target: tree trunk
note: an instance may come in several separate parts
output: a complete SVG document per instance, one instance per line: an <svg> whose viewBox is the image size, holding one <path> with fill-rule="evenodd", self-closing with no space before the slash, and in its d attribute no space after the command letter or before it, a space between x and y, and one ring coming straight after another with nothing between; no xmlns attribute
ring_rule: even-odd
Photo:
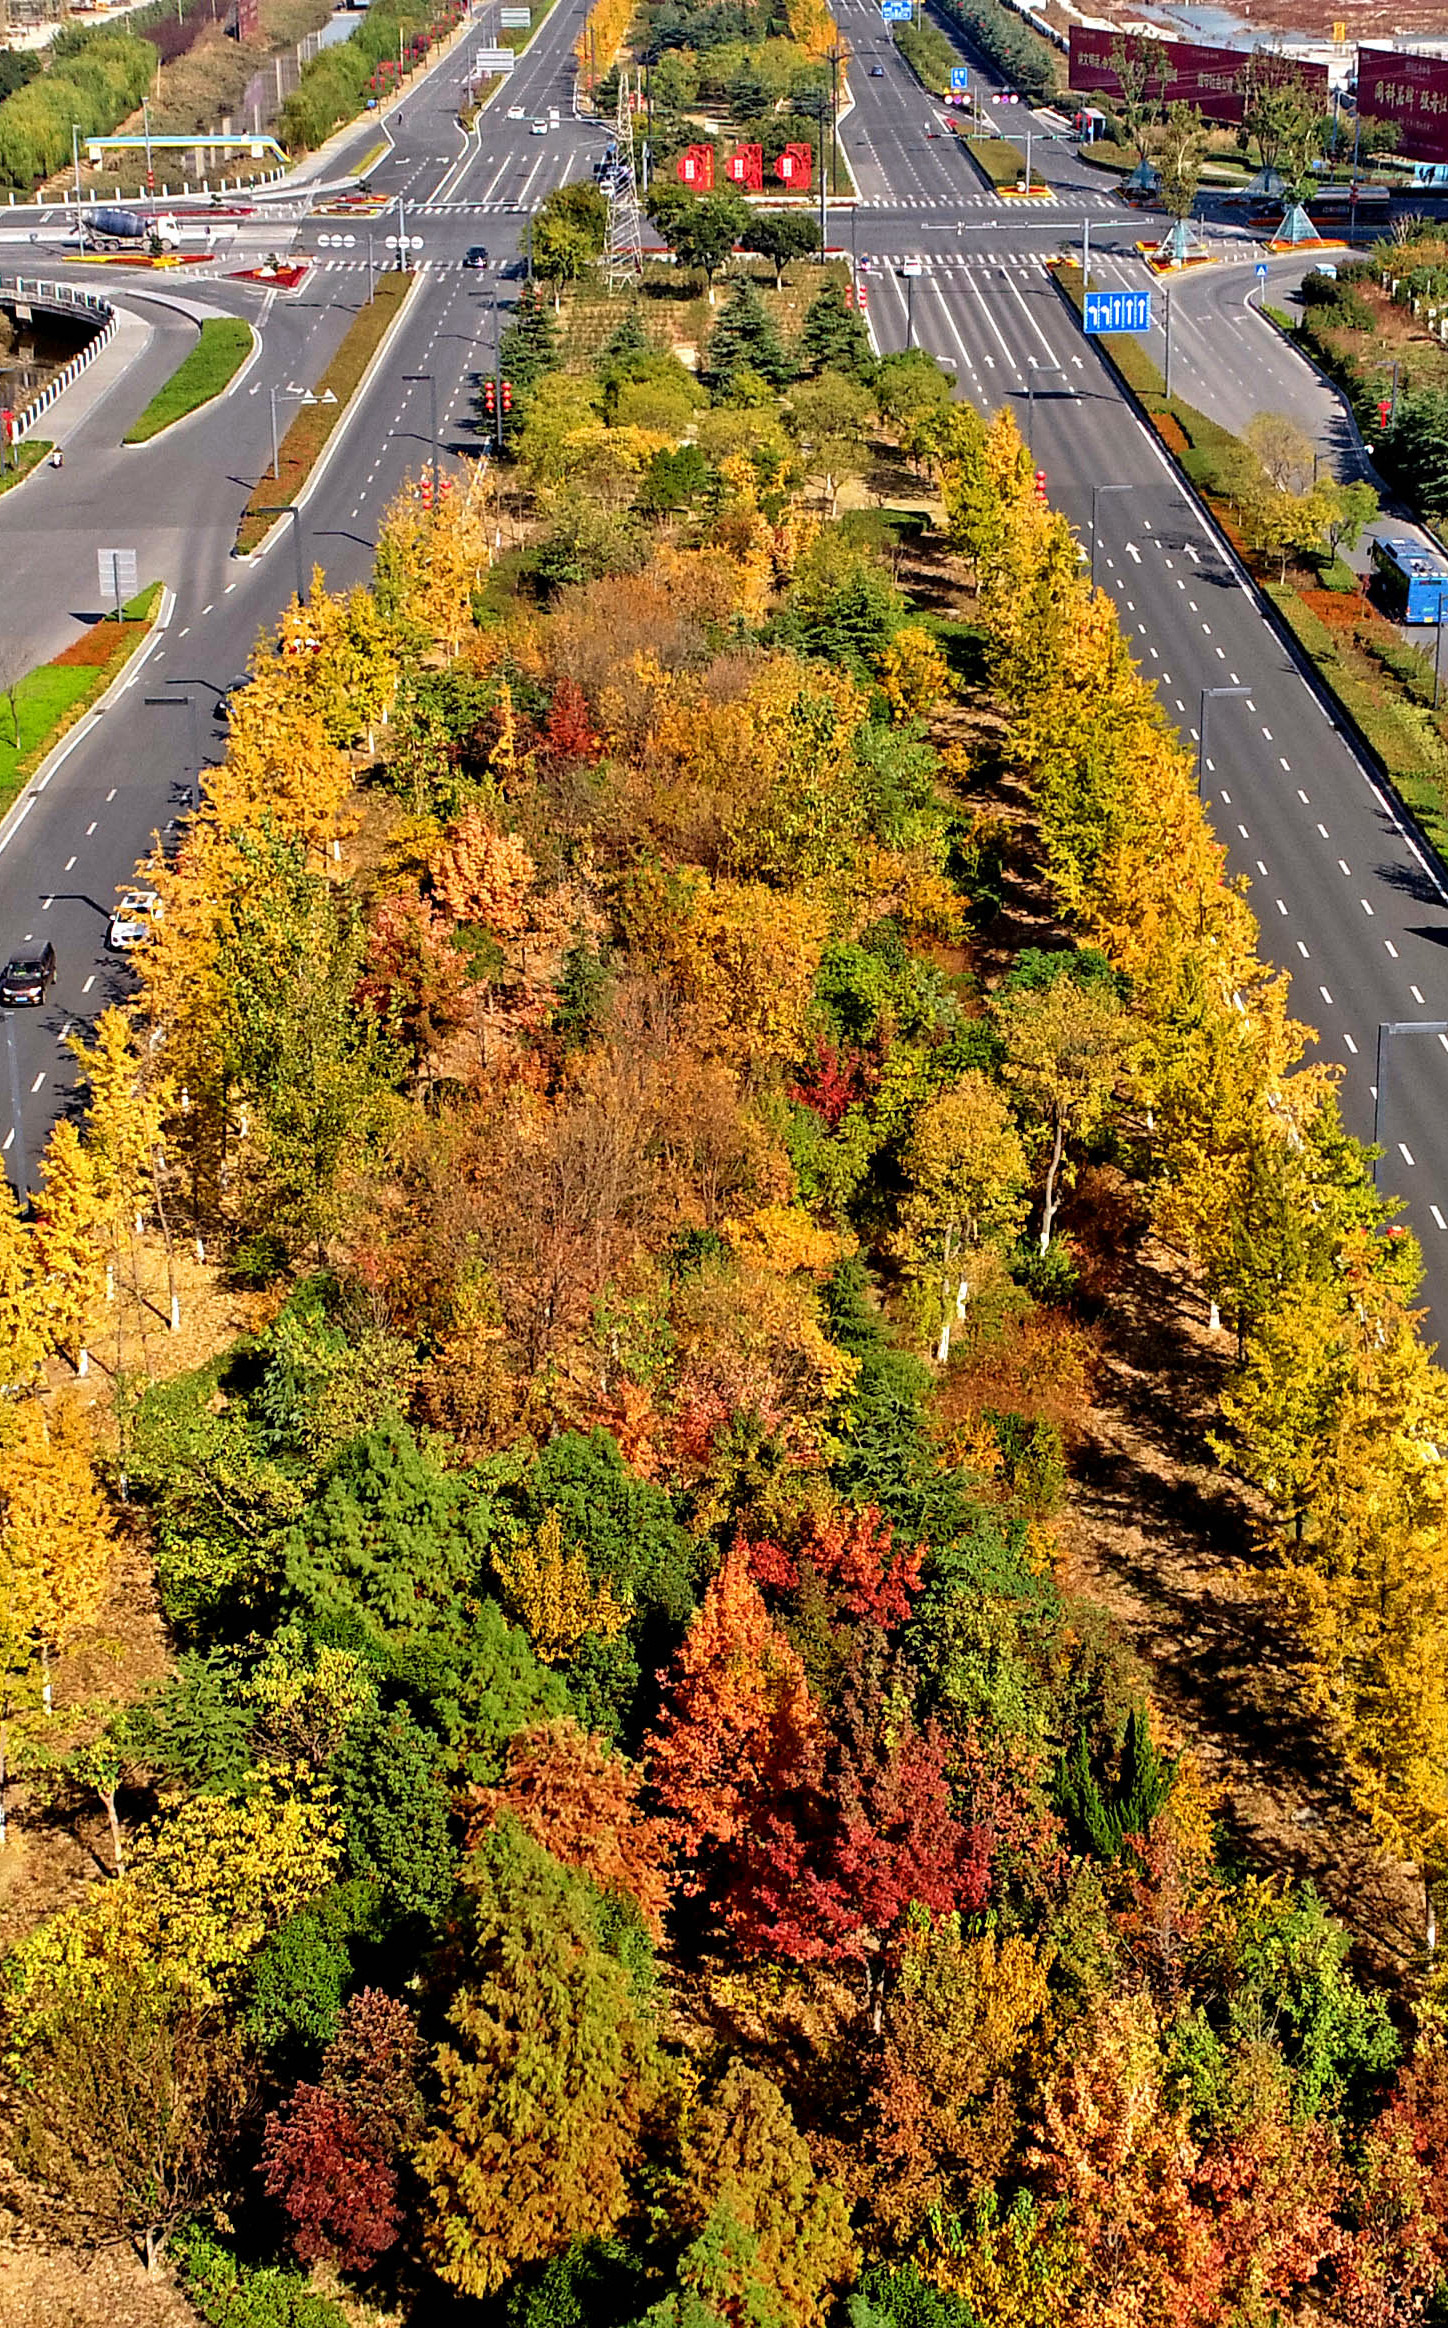
<svg viewBox="0 0 1448 2328"><path fill-rule="evenodd" d="M1040 1250L1043 1254L1049 1249L1057 1207L1055 1193L1056 1179L1062 1159L1064 1146L1064 1121L1058 1117L1055 1128L1052 1156L1045 1184L1042 1225L1040 1236Z"/></svg>
<svg viewBox="0 0 1448 2328"><path fill-rule="evenodd" d="M101 1790L101 1797L106 1813L111 1834L116 1874L118 1878L125 1874L123 1835L116 1807L116 1789L113 1785L109 1790Z"/></svg>

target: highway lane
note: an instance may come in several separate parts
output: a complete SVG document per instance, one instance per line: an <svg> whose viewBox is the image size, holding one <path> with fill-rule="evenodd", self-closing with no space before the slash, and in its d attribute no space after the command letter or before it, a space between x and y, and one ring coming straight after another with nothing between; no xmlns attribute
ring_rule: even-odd
<svg viewBox="0 0 1448 2328"><path fill-rule="evenodd" d="M1140 665L1190 749L1197 746L1203 688L1245 687L1246 694L1212 700L1204 791L1233 870L1248 881L1266 955L1291 973L1293 1010L1322 1033L1319 1055L1342 1066L1344 1116L1364 1138L1373 1130L1376 1033L1380 1021L1448 1019L1448 891L1272 629L1224 548L1200 516L1049 278L1036 244L1023 234L1010 255L997 239L928 243L917 228L914 254L923 271L911 287L894 266L872 269L871 321L882 347L904 345L912 303L914 338L956 371L960 390L985 411L1010 402L1048 478L1048 490L1089 546L1093 484L1114 483L1130 490L1101 498L1097 580L1113 594ZM1448 1045L1430 1037L1396 1046L1387 1096L1384 1185L1401 1189L1424 1248L1433 1309L1448 1303Z"/></svg>
<svg viewBox="0 0 1448 2328"><path fill-rule="evenodd" d="M158 835L173 837L192 799L200 762L221 758L225 737L211 717L218 690L244 666L259 633L268 632L295 585L289 527L261 558L242 562L228 556L237 514L270 457L266 378L314 379L365 287L366 262L321 266L305 302L273 305L270 371L209 418L188 424L169 449L175 492L190 504L190 519L171 574L175 612L109 710L81 726L47 783L0 834L0 942L8 947L49 938L56 946L60 975L45 1008L3 1017L7 1059L0 1066L0 1149L13 1184L34 1187L38 1156L54 1118L68 1106L78 1072L63 1041L129 988L126 967L104 951L104 925L117 890ZM424 270L384 363L362 393L304 512L303 549L339 588L370 574L378 519L408 473L418 474L431 454L428 389L407 384L404 374L434 372L444 444L479 451L468 399L494 341L493 280L462 270L462 252L479 237L477 212L436 206L422 221ZM450 173L457 197L510 204L487 218L486 239L502 266L516 261L526 214L552 185L585 172L603 137L597 125L572 121L570 51L581 6L560 0L496 104L482 143L448 136L467 59L460 48L404 101L396 174L432 194ZM561 127L540 140L505 117L508 104L522 102L530 115L560 102ZM296 236L304 249L341 222L316 219ZM517 294L513 281L499 286L504 302Z"/></svg>

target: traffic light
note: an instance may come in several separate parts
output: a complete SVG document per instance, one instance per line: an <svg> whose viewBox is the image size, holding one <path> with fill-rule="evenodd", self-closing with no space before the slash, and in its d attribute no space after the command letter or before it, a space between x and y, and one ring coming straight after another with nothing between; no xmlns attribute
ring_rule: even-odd
<svg viewBox="0 0 1448 2328"><path fill-rule="evenodd" d="M489 417L493 416L496 410L496 389L494 381L490 378L485 381L483 388L483 406L485 414Z"/></svg>
<svg viewBox="0 0 1448 2328"><path fill-rule="evenodd" d="M505 379L501 383L501 405L504 415L510 413L513 400L511 382Z"/></svg>

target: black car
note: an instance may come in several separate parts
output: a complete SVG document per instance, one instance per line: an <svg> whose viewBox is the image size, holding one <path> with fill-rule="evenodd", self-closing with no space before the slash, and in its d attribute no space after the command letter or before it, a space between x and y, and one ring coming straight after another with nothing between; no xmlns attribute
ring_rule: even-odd
<svg viewBox="0 0 1448 2328"><path fill-rule="evenodd" d="M465 256L464 265L470 269L483 270L489 266L489 252L485 246L477 245L469 248Z"/></svg>
<svg viewBox="0 0 1448 2328"><path fill-rule="evenodd" d="M53 946L47 942L43 947L13 956L0 975L0 1006L42 1005L56 976L56 959Z"/></svg>

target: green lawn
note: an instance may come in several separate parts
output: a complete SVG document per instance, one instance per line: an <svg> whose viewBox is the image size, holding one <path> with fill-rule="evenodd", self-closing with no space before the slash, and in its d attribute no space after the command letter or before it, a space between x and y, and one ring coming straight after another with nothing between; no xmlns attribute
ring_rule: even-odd
<svg viewBox="0 0 1448 2328"><path fill-rule="evenodd" d="M47 458L53 448L50 440L26 439L7 456L7 463L0 471L0 494L19 483ZM19 456L19 467L9 465L16 450Z"/></svg>
<svg viewBox="0 0 1448 2328"><path fill-rule="evenodd" d="M160 595L161 584L152 584L123 608L123 623L102 622L79 644L91 659L49 662L20 677L13 691L0 696L0 811L5 809L40 761L87 704L101 695L143 638ZM107 656L99 652L111 638L115 643Z"/></svg>
<svg viewBox="0 0 1448 2328"><path fill-rule="evenodd" d="M249 356L254 341L250 325L241 318L212 318L202 324L198 342L143 411L123 439L126 444L142 444L223 392Z"/></svg>

